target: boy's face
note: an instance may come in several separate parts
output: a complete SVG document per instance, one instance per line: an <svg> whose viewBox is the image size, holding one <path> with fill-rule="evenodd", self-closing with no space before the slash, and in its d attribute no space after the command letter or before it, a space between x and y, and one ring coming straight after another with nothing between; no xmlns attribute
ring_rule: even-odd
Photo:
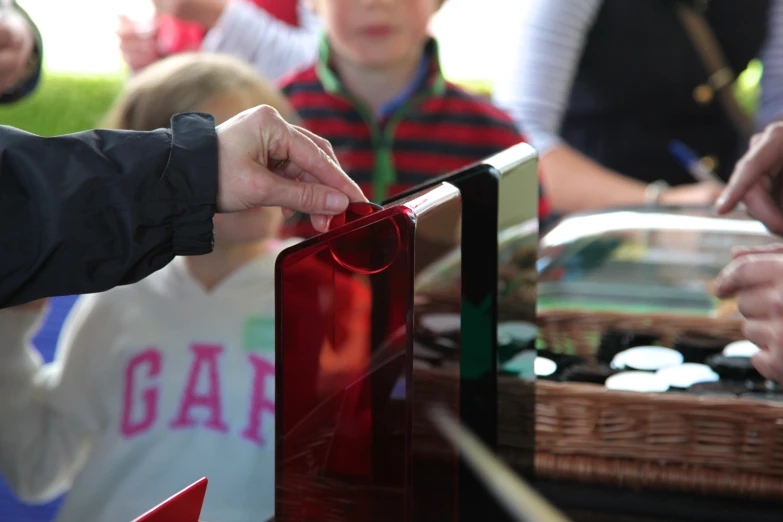
<svg viewBox="0 0 783 522"><path fill-rule="evenodd" d="M426 36L429 21L441 4L441 0L310 0L310 6L322 17L332 48L341 58L361 67L380 68L391 66L419 56Z"/></svg>

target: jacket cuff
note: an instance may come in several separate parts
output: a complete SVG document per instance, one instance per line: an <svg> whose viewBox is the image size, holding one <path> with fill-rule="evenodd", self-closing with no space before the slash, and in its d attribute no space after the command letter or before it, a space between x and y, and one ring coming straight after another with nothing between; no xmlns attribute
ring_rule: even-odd
<svg viewBox="0 0 783 522"><path fill-rule="evenodd" d="M172 142L170 158L163 178L170 186L174 206L172 238L174 255L181 256L209 254L214 247L213 220L216 209L218 174L217 139L214 120L210 115L194 113L175 115L171 121Z"/></svg>

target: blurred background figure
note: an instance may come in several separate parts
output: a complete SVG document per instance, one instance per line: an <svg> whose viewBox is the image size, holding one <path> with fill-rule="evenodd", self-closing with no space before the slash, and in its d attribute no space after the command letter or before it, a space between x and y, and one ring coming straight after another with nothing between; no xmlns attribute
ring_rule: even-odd
<svg viewBox="0 0 783 522"><path fill-rule="evenodd" d="M302 119L302 126L331 141L341 166L360 186L369 200L379 203L416 185L488 157L523 141L509 116L487 101L446 80L442 71L437 40L429 33L430 21L443 4L443 0L404 0L368 2L363 0L309 0L309 4L323 19L325 34L318 63L284 80L282 88ZM300 227L301 217L285 229L287 234L310 235ZM546 205L541 205L543 218L546 213Z"/></svg>
<svg viewBox="0 0 783 522"><path fill-rule="evenodd" d="M291 244L276 240L283 216L279 208L262 209L214 216L215 248L209 255L177 259L142 282L79 298L67 320L52 363L43 365L40 354L30 342L40 327L45 311L44 301L0 311L0 369L0 472L19 498L32 503L46 502L67 493L57 521L130 521L191 482L194 475L210 477L210 491L203 513L208 520L236 521L267 518L273 514L274 456L274 265L278 252ZM248 65L234 58L200 53L189 53L161 60L132 79L107 118L106 127L133 130L151 130L164 127L175 113L199 111L213 114L218 124L249 108L266 103L290 119L292 112L282 95Z"/></svg>
<svg viewBox="0 0 783 522"><path fill-rule="evenodd" d="M619 205L664 204L711 204L717 199L724 181L747 146L750 128L737 114L737 102L731 108L735 74L741 73L752 59L760 57L764 65L763 92L758 118L761 125L783 115L783 2L777 0L738 2L730 0L685 1L663 0L532 0L517 31L509 69L495 87L495 99L510 112L542 156L542 179L555 211L562 213ZM673 145L690 153L673 155Z"/></svg>
<svg viewBox="0 0 783 522"><path fill-rule="evenodd" d="M124 58L132 71L139 71L162 57L182 52L198 50L232 55L250 62L265 77L275 80L287 73L310 64L316 57L319 26L318 19L306 6L303 0L138 0L142 2L152 2L149 19L133 19L125 14L120 16L119 35Z"/></svg>
<svg viewBox="0 0 783 522"><path fill-rule="evenodd" d="M42 61L42 44L41 37L36 26L25 12L13 0L3 0L0 4L0 103L4 104L15 102L29 95L39 83Z"/></svg>

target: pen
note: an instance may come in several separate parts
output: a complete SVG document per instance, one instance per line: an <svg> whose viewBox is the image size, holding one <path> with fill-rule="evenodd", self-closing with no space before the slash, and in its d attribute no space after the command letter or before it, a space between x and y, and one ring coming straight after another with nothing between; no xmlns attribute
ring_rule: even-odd
<svg viewBox="0 0 783 522"><path fill-rule="evenodd" d="M714 182L724 184L723 180L712 170L708 168L696 153L681 141L674 140L669 143L669 151L675 160L692 175L695 180L699 182Z"/></svg>
<svg viewBox="0 0 783 522"><path fill-rule="evenodd" d="M687 170L696 181L701 182L715 182L724 185L725 183L714 171L708 168L695 152L682 142L677 140L672 140L669 145L669 150L675 160ZM743 203L737 204L737 210L742 212L746 211L746 207Z"/></svg>

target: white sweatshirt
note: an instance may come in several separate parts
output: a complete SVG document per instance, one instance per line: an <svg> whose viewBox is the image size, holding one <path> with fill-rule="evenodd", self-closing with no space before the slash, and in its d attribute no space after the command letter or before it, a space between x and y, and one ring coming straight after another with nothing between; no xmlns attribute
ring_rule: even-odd
<svg viewBox="0 0 783 522"><path fill-rule="evenodd" d="M279 20L254 4L243 0L231 0L215 26L206 35L201 47L203 51L228 54L250 62L260 74L273 81L299 69L308 67L316 61L321 26L318 16L306 6L306 0L299 0L298 7L300 22L299 27L293 27Z"/></svg>
<svg viewBox="0 0 783 522"><path fill-rule="evenodd" d="M45 502L69 490L59 515L58 522L129 522L204 475L210 480L201 519L213 522L240 522L271 519L274 510L274 262L280 249L293 243L288 242L238 269L209 294L191 277L181 257L140 283L79 299L63 327L53 363L44 365L30 342L41 321L39 314L14 310L0 311L0 472L14 491L26 502Z"/></svg>

